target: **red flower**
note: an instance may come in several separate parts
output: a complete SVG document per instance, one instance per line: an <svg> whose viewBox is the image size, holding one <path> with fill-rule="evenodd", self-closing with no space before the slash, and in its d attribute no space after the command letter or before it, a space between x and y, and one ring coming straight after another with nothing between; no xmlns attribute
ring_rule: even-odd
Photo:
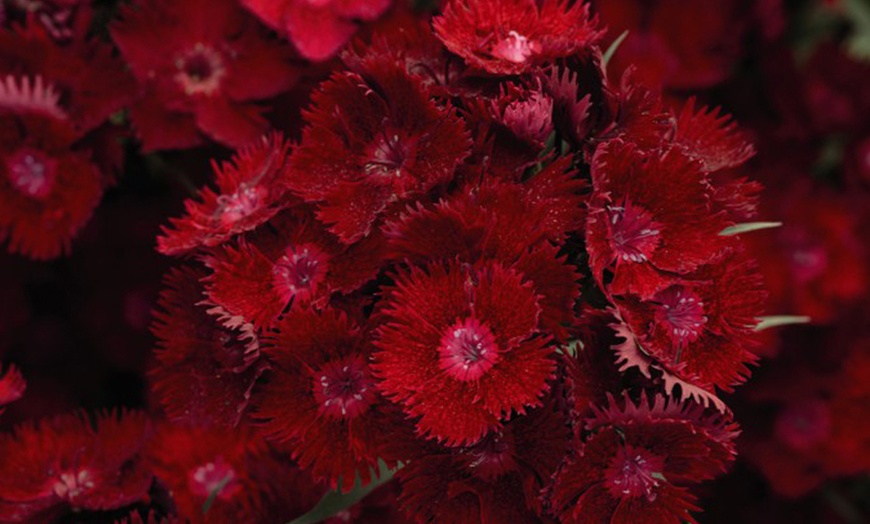
<svg viewBox="0 0 870 524"><path fill-rule="evenodd" d="M271 438L288 446L303 468L310 470L313 476L343 490L348 490L353 486L356 474L366 483L371 479L370 467L377 469L377 458L389 459L386 446L391 440L392 428L402 421L379 395L369 364L370 347L363 332L349 322L347 317L329 308L320 313L309 310L295 310L279 321L275 327L276 333L264 350L275 364L269 382L257 391L257 417L263 420L263 428Z"/></svg>
<svg viewBox="0 0 870 524"><path fill-rule="evenodd" d="M125 107L133 98L135 86L133 79L125 70L121 61L113 55L112 47L99 40L86 38L87 31L81 31L65 44L59 43L31 17L24 25L12 31L3 30L0 34L0 75L26 76L32 78L41 77L46 85L51 85L53 90L63 102L63 108L78 138L107 122L111 115Z"/></svg>
<svg viewBox="0 0 870 524"><path fill-rule="evenodd" d="M158 251L170 255L184 254L203 246L211 247L221 244L233 236L256 228L276 215L287 203L281 180L286 174L286 161L288 145L279 134L272 134L238 151L231 161L220 165L213 163L218 193L207 187L203 188L200 202L190 199L185 202L186 216L169 220L173 229L163 227L163 236L158 237Z"/></svg>
<svg viewBox="0 0 870 524"><path fill-rule="evenodd" d="M755 148L738 129L736 124L729 115L720 115L719 108L711 110L705 107L695 108L696 99L690 98L683 107L677 118L673 142L683 149L684 153L690 158L701 161L704 170L709 173L742 165L755 154Z"/></svg>
<svg viewBox="0 0 870 524"><path fill-rule="evenodd" d="M157 478L167 487L173 498L179 515L185 522L200 523L260 522L267 520L289 521L313 506L325 489L300 472L286 457L279 457L248 430L231 430L181 425L175 426L166 424L160 427L148 445L147 452ZM289 505L278 498L290 498ZM212 503L205 509L208 500Z"/></svg>
<svg viewBox="0 0 870 524"><path fill-rule="evenodd" d="M272 28L285 33L302 56L310 60L319 61L331 58L348 42L357 29L356 20L372 21L378 18L392 4L392 0L321 0L314 2L302 0L242 0L242 4Z"/></svg>
<svg viewBox="0 0 870 524"><path fill-rule="evenodd" d="M156 363L149 373L152 389L170 420L206 426L234 427L238 425L249 403L250 392L258 378L264 371L264 365L259 359L259 343L251 325L225 326L209 313L222 314L220 307L208 312L200 283L203 272L189 268L172 270L165 279L166 288L161 293L153 331L159 342L159 348L155 352Z"/></svg>
<svg viewBox="0 0 870 524"><path fill-rule="evenodd" d="M151 484L152 476L140 453L146 439L148 420L142 413L130 412L98 414L94 425L83 415L66 415L37 423L25 423L10 434L0 436L0 514L1 521L28 522L50 522L71 510L110 510L120 508L144 499Z"/></svg>
<svg viewBox="0 0 870 524"><path fill-rule="evenodd" d="M719 414L707 415L698 405L667 400L661 396L656 396L651 406L643 394L638 405L626 398L621 408L611 396L608 407L596 410L594 416L587 420L586 427L592 433L575 455L569 455L556 475L551 497L553 508L563 523L636 522L659 524L678 524L695 521L689 512L697 509L694 497L686 487L723 473L734 456L733 441L737 434L736 426Z"/></svg>
<svg viewBox="0 0 870 524"><path fill-rule="evenodd" d="M251 102L272 97L288 89L295 81L297 73L289 64L288 50L275 42L268 40L254 18L244 11L232 0L193 0L182 2L155 0L124 7L121 20L111 26L112 37L140 83L140 97L130 108L130 115L146 150L185 148L201 145L206 137L231 147L241 147L254 140L266 130L266 123L261 114L263 108Z"/></svg>
<svg viewBox="0 0 870 524"><path fill-rule="evenodd" d="M614 279L608 287L613 294L634 293L646 300L673 282L676 275L684 275L722 256L730 241L718 234L730 224L722 213L714 213L710 202L709 185L698 163L692 161L677 149L644 153L632 144L614 140L599 147L592 161L593 194L590 200L587 227L587 244L592 272L598 281L602 282L605 269L612 268Z"/></svg>
<svg viewBox="0 0 870 524"><path fill-rule="evenodd" d="M863 230L866 226L861 219L861 202L844 195L831 192L822 187L802 183L795 184L767 206L770 216L783 221L783 226L774 230L747 234L747 241L758 260L771 294L771 311L810 316L814 322L829 323L837 319L839 315L852 309L857 302L865 297L870 281L867 264L868 248ZM807 212L808 206L812 206L813 212Z"/></svg>
<svg viewBox="0 0 870 524"><path fill-rule="evenodd" d="M4 406L16 401L22 397L26 388L26 383L20 371L13 365L9 365L4 372L1 364L0 367L0 415L4 410Z"/></svg>
<svg viewBox="0 0 870 524"><path fill-rule="evenodd" d="M470 145L467 131L452 109L442 107L432 99L430 91L418 77L414 77L392 62L372 61L366 74L347 73L335 75L314 93L312 107L305 116L308 123L301 142L290 158L291 173L286 182L290 189L307 201L319 203L318 216L344 242L351 243L369 234L377 218L394 202L412 199L450 181L456 168L467 156Z"/></svg>
<svg viewBox="0 0 870 524"><path fill-rule="evenodd" d="M456 524L475 522L488 523L516 523L539 522L543 512L539 494L555 471L563 457L569 441L570 432L563 415L554 408L553 402L547 401L544 406L530 410L527 414L516 417L493 431L477 444L451 448L428 442L397 474L403 487L399 501L408 515L420 522L434 522Z"/></svg>
<svg viewBox="0 0 870 524"><path fill-rule="evenodd" d="M374 369L382 381L379 386L385 394L401 403L408 414L419 418L416 423L419 434L430 435L449 444L477 442L502 419L540 403L539 398L548 388L547 381L554 373L555 365L547 336L535 336L539 329L540 305L530 282L523 283L520 274L494 262L473 270L454 262L430 264L425 270L413 269L398 275L395 287L386 292L382 324L378 332Z"/></svg>
<svg viewBox="0 0 870 524"><path fill-rule="evenodd" d="M53 86L44 82L41 77L7 77L0 79L0 239L8 239L10 251L38 259L52 258L69 251L71 240L86 223L101 198L103 189L99 171L89 160L87 154L72 149L76 134L66 114L58 105L59 95Z"/></svg>
<svg viewBox="0 0 870 524"><path fill-rule="evenodd" d="M538 2L531 0L475 0L469 1L451 0L444 9L442 14L433 20L433 27L437 35L450 51L460 56L470 65L496 75L511 75L524 73L539 65L564 57L575 55L590 48L600 37L602 33L596 29L597 21L590 19L588 5L581 1L545 0Z"/></svg>
<svg viewBox="0 0 870 524"><path fill-rule="evenodd" d="M593 3L603 22L609 26L608 40L613 40L625 30L629 33L614 56L611 67L620 73L628 67L637 66L643 82L654 88L665 87L677 89L703 88L714 85L727 78L740 54L740 46L748 18L747 13L736 4L723 0L687 4L677 0L662 0L655 2L636 0L617 2L600 0Z"/></svg>
<svg viewBox="0 0 870 524"><path fill-rule="evenodd" d="M205 279L208 298L232 316L238 316L258 327L268 327L285 309L312 306L323 306L333 292L350 293L375 276L382 262L382 237L375 234L349 248L343 245L305 210L278 216L270 223L271 227L263 228L252 235L249 240L240 240L237 246L224 246L207 256L205 262L214 272Z"/></svg>
<svg viewBox="0 0 870 524"><path fill-rule="evenodd" d="M395 259L421 263L458 259L469 264L486 264L488 260L497 260L521 274L524 281L531 281L542 306L541 325L561 340L566 336L565 326L572 323L574 303L579 296L578 281L580 276L551 243L562 244L569 233L582 227L583 214L580 205L582 198L578 194L584 183L573 177L574 171L570 169L570 157L555 162L523 184L493 182L464 188L430 208L419 207L408 212L387 226L389 246Z"/></svg>
<svg viewBox="0 0 870 524"><path fill-rule="evenodd" d="M746 364L758 360L752 350L758 343L754 329L763 311L766 295L755 261L738 251L717 263L705 266L664 288L646 300L631 294L615 300L616 307L631 332L624 343L615 346L624 370L637 365L648 378L650 365L663 371L668 393L676 382L682 383L683 395L704 394L691 386L712 392L714 386L726 391L745 380L749 374Z"/></svg>

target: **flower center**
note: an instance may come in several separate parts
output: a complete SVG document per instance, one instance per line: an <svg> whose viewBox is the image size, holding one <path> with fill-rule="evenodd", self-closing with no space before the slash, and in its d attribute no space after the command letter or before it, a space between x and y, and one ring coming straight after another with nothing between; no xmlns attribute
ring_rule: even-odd
<svg viewBox="0 0 870 524"><path fill-rule="evenodd" d="M371 144L366 155L368 160L363 167L367 176L401 177L407 160L413 156L414 141L400 137L397 133L390 136L384 135Z"/></svg>
<svg viewBox="0 0 870 524"><path fill-rule="evenodd" d="M481 477L488 480L493 480L506 473L517 470L518 465L512 453L513 445L512 435L496 429L491 432L478 443L466 449L465 453L470 460L468 467Z"/></svg>
<svg viewBox="0 0 870 524"><path fill-rule="evenodd" d="M204 464L192 470L188 479L191 492L200 497L207 498L214 494L219 498L226 500L230 498L242 489L234 470L221 456L214 461Z"/></svg>
<svg viewBox="0 0 870 524"><path fill-rule="evenodd" d="M793 403L781 412L775 422L775 433L778 438L793 449L799 451L804 451L825 440L830 436L831 424L830 409L823 401L816 399L811 399Z"/></svg>
<svg viewBox="0 0 870 524"><path fill-rule="evenodd" d="M69 472L61 474L59 480L57 480L53 486L53 491L58 497L70 500L75 498L81 495L95 486L94 480L91 474L86 470L82 470L77 473Z"/></svg>
<svg viewBox="0 0 870 524"><path fill-rule="evenodd" d="M194 47L178 57L175 62L177 72L175 76L176 80L187 95L193 95L197 94L212 95L220 89L221 83L227 72L220 53L216 50L201 43L197 43Z"/></svg>
<svg viewBox="0 0 870 524"><path fill-rule="evenodd" d="M493 56L513 63L524 63L532 56L542 51L539 43L531 41L526 37L511 29L506 37L498 41L492 48L491 53Z"/></svg>
<svg viewBox="0 0 870 524"><path fill-rule="evenodd" d="M616 455L605 472L605 484L612 495L617 498L631 498L643 496L650 502L654 501L657 495L655 490L664 478L662 474L664 463L664 459L642 448L637 448L628 445L618 450Z"/></svg>
<svg viewBox="0 0 870 524"><path fill-rule="evenodd" d="M314 397L320 408L321 412L330 417L338 419L352 419L364 413L376 400L375 384L364 358L359 355L328 362L315 374L314 383Z"/></svg>
<svg viewBox="0 0 870 524"><path fill-rule="evenodd" d="M220 195L217 199L218 208L216 214L221 224L225 226L230 226L252 214L255 210L259 208L263 199L267 196L265 190L257 185L251 186L242 184L235 193L228 195Z"/></svg>
<svg viewBox="0 0 870 524"><path fill-rule="evenodd" d="M441 369L445 370L451 377L461 381L471 381L479 379L499 361L499 354L494 335L489 328L472 316L455 324L443 336L439 350L439 360Z"/></svg>
<svg viewBox="0 0 870 524"><path fill-rule="evenodd" d="M29 148L21 148L6 159L7 176L12 185L21 193L26 196L38 200L43 200L49 195L54 185L57 168L57 161L49 157L41 151Z"/></svg>
<svg viewBox="0 0 870 524"><path fill-rule="evenodd" d="M660 226L652 217L651 213L640 207L625 201L623 206L608 207L610 229L613 247L619 257L625 261L644 262L653 254L659 243Z"/></svg>
<svg viewBox="0 0 870 524"><path fill-rule="evenodd" d="M295 297L298 300L306 300L315 294L320 283L324 280L328 266L327 262L328 256L315 245L307 243L295 246L289 246L283 255L278 259L273 268L273 285L283 301L288 302Z"/></svg>
<svg viewBox="0 0 870 524"><path fill-rule="evenodd" d="M680 285L674 285L656 294L653 300L659 304L656 313L656 319L659 324L665 327L671 336L682 346L698 339L707 320L704 309L704 304L696 293Z"/></svg>

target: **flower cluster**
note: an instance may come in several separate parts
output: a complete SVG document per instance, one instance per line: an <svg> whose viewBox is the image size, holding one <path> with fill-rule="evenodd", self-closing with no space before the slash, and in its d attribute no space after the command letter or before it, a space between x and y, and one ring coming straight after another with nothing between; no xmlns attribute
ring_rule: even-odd
<svg viewBox="0 0 870 524"><path fill-rule="evenodd" d="M134 523L281 522L597 524L613 522L692 523L714 498L703 485L726 475L739 455L781 495L802 496L829 478L870 472L869 330L862 327L870 273L859 229L868 223L841 189L820 183L833 168L819 159L816 180L790 181L802 158L795 145L834 135L824 147L847 167L844 185L870 188L867 129L853 114L869 109L864 70L824 43L807 53L803 72L765 54L770 69L788 76L798 93L776 93L765 120L755 100L725 98L741 125L714 102L750 40L777 41L780 7L636 0L446 0L428 9L388 0L135 0L131 2L25 1L0 11L0 235L11 261L0 277L12 307L0 301L0 331L36 333L0 339L0 523L87 520ZM781 340L763 328L805 318L827 326L804 341L787 329ZM34 274L10 258L52 259L69 252L75 239L77 256ZM52 279L56 269L76 283L69 290ZM762 358L777 358L775 366L755 371ZM153 203L160 192L172 194L167 205ZM807 343L830 350L790 351ZM73 341L66 355L53 351L66 340ZM71 375L67 398L59 375Z"/></svg>

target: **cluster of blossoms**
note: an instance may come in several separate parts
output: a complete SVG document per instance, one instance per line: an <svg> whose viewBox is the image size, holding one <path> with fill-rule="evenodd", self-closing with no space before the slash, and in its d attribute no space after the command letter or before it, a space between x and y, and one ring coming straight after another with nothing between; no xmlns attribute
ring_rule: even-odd
<svg viewBox="0 0 870 524"><path fill-rule="evenodd" d="M147 367L148 410L80 412L25 422L0 435L0 522L51 522L76 514L120 523L287 522L318 509L321 498L378 487L373 494L320 516L328 523L695 523L700 484L725 474L735 460L742 413L752 422L742 450L781 493L801 495L827 477L870 470L870 428L861 417L867 411L870 331L844 341L836 359L809 369L802 358L785 359L742 399L727 400L761 357L775 354L775 342L759 329L770 286L776 310L829 320L866 291L870 274L842 252L857 224L830 194L824 218L805 217L790 201L766 219L785 219L776 240L791 247L789 265L771 261L759 242L761 183L774 159L757 155L751 137L718 108L673 93L721 83L737 59L740 11L719 0L688 8L713 21L705 31L672 32L677 1L447 0L430 19L384 0L141 0L117 7L101 35L88 29L98 20L89 2L59 1L12 6L0 40L0 237L10 252L41 260L64 254L91 216L136 141L154 163L197 146L213 157L211 179L161 228L155 248L175 266L165 274L150 327L157 345ZM0 367L0 416L31 387L17 365ZM127 322L148 324L136 294L124 297ZM782 267L807 283L798 298ZM781 410L773 421L755 422L770 404ZM810 187L789 186L794 200L809 199ZM825 101L836 98L825 86L806 87Z"/></svg>

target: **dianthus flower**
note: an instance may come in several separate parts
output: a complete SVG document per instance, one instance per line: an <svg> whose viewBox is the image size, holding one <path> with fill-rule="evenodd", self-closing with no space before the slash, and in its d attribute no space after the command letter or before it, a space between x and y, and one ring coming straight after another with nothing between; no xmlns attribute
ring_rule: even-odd
<svg viewBox="0 0 870 524"><path fill-rule="evenodd" d="M382 326L378 330L376 344L380 349L374 356L374 371L381 380L379 387L389 397L400 403L409 415L419 418L416 423L419 433L452 444L475 443L513 412L524 413L528 407L540 405L540 397L548 388L547 381L556 371L548 336L539 333L540 305L531 282L524 283L518 273L497 263L491 263L472 269L455 262L430 264L424 269L415 268L398 274L395 286L386 292Z"/></svg>
<svg viewBox="0 0 870 524"><path fill-rule="evenodd" d="M399 500L406 512L422 522L433 522L457 524L474 522L493 523L516 523L539 522L544 513L539 494L556 470L567 449L570 433L564 416L549 399L543 406L532 409L495 429L482 440L474 444L456 447L445 447L427 441L398 474L402 487L402 494Z"/></svg>
<svg viewBox="0 0 870 524"><path fill-rule="evenodd" d="M281 180L286 174L286 164L288 145L279 134L271 134L238 151L231 161L212 165L216 178L217 192L207 187L202 190L199 201L189 198L185 203L186 213L183 217L170 219L171 227L164 227L162 236L158 238L158 250L162 253L172 255L185 254L201 247L211 247L219 245L235 235L254 229L267 221L279 212L287 203Z"/></svg>
<svg viewBox="0 0 870 524"><path fill-rule="evenodd" d="M155 0L123 7L121 20L111 26L111 35L139 82L139 96L130 108L130 116L146 151L187 148L205 143L207 138L228 146L241 147L254 140L266 130L266 123L262 115L263 108L253 102L278 95L293 85L298 75L289 62L289 50L277 42L269 40L255 19L232 0L191 0L182 2Z"/></svg>
<svg viewBox="0 0 870 524"><path fill-rule="evenodd" d="M54 86L45 82L41 77L15 76L0 77L0 240L7 240L10 251L23 254L36 259L48 259L69 251L72 239L90 218L102 195L103 189L100 172L91 162L87 153L72 148L77 135L67 114L59 105L60 96Z"/></svg>
<svg viewBox="0 0 870 524"><path fill-rule="evenodd" d="M357 21L374 21L390 7L392 0L319 0L314 2L306 0L242 0L242 4L273 29L285 33L298 51L304 58L315 61L321 61L331 58L345 45L358 28Z"/></svg>
<svg viewBox="0 0 870 524"><path fill-rule="evenodd" d="M440 15L433 20L434 31L448 49L463 58L469 65L496 75L512 75L524 73L539 65L586 51L599 39L602 33L596 28L597 22L589 17L589 5L582 1L546 0L539 2L532 0L450 0Z"/></svg>
<svg viewBox="0 0 870 524"><path fill-rule="evenodd" d="M747 378L750 373L746 365L757 360L752 350L758 345L755 328L762 313L766 294L755 262L742 252L733 252L718 263L707 265L662 289L646 300L633 294L615 299L616 308L630 332L620 332L627 340L615 346L623 370L637 365L645 375L650 376L650 366L664 371L663 379L669 394L675 383L680 382L684 394L704 394L693 387L711 392L714 387L727 391Z"/></svg>
<svg viewBox="0 0 870 524"><path fill-rule="evenodd" d="M598 147L592 162L592 178L594 191L589 203L589 214L587 224L587 244L593 276L602 283L605 269L613 269L613 280L608 289L614 294L633 293L647 299L671 283L677 275L684 275L722 256L730 241L718 233L730 224L723 213L715 213L710 203L709 186L699 164L686 157L679 149L672 148L662 153L641 151L633 144L615 140Z"/></svg>
<svg viewBox="0 0 870 524"><path fill-rule="evenodd" d="M458 257L460 261L471 264L486 264L486 260L497 260L519 272L524 279L532 282L542 309L541 324L560 339L565 337L565 325L571 324L573 304L579 295L578 274L552 244L562 244L569 233L582 228L584 215L580 206L582 199L579 193L584 184L573 177L575 173L566 159L560 159L523 183L487 182L466 187L432 206L409 209L387 227L388 246L393 258L422 264L432 261L448 261Z"/></svg>
<svg viewBox="0 0 870 524"><path fill-rule="evenodd" d="M0 436L0 515L2 522L49 522L71 511L90 510L94 511L118 509L144 499L152 481L152 475L145 463L141 451L148 434L148 420L144 414L135 412L98 414L93 425L85 415L66 415L35 423L26 423L16 428L12 433Z"/></svg>
<svg viewBox="0 0 870 524"><path fill-rule="evenodd" d="M286 179L287 186L306 201L318 204L317 216L344 242L352 243L369 234L378 218L390 204L420 197L437 186L446 184L452 180L455 168L466 158L470 146L468 134L461 120L452 108L444 107L431 98L432 94L419 78L410 75L396 64L384 60L368 62L369 68L363 73L339 73L323 84L313 95L311 108L305 115L308 123L300 143L290 157L290 174Z"/></svg>
<svg viewBox="0 0 870 524"><path fill-rule="evenodd" d="M262 228L235 245L225 245L205 257L205 264L214 271L206 279L206 291L210 301L224 309L226 313L262 328L268 326L289 308L322 307L333 292L350 293L375 276L382 262L382 237L374 235L348 248L316 221L309 210L299 209L278 216L270 222L271 227Z"/></svg>
<svg viewBox="0 0 870 524"><path fill-rule="evenodd" d="M26 383L20 371L13 365L7 366L4 373L2 365L0 365L0 414L2 414L5 406L21 398L26 388Z"/></svg>
<svg viewBox="0 0 870 524"><path fill-rule="evenodd" d="M550 498L555 512L563 523L641 522L656 524L680 524L695 521L690 512L696 510L695 497L687 490L691 486L722 473L735 456L733 440L737 435L737 427L722 415L705 413L698 405L655 397L651 405L643 394L638 404L625 397L622 407L613 397L605 407L595 409L594 413L586 422L586 428L590 435L573 456L569 455L556 474Z"/></svg>
<svg viewBox="0 0 870 524"><path fill-rule="evenodd" d="M196 426L162 424L146 447L147 456L153 464L155 477L167 486L177 507L178 516L186 522L199 523L221 523L258 522L275 520L290 521L315 504L325 488L313 482L290 461L270 450L263 440L247 429L208 428ZM292 498L282 507L281 498Z"/></svg>
<svg viewBox="0 0 870 524"><path fill-rule="evenodd" d="M347 490L353 486L356 473L365 483L371 479L370 468L377 468L377 458L389 458L387 445L393 440L392 428L400 423L402 417L380 397L369 363L371 348L364 332L350 322L346 316L328 308L319 313L309 310L295 310L278 322L274 329L276 333L264 347L264 351L274 365L267 383L256 392L257 418L262 420L263 429L272 440L288 444L302 467L310 470L315 478L324 480L332 486Z"/></svg>
<svg viewBox="0 0 870 524"><path fill-rule="evenodd" d="M165 279L165 288L160 297L153 330L160 347L155 353L156 362L149 372L152 389L170 420L205 426L235 427L239 424L249 403L251 389L265 367L259 359L259 341L250 324L230 325L219 320L223 310L213 307L210 315L209 304L202 303L204 298L200 280L204 275L203 271L188 267L171 271Z"/></svg>

